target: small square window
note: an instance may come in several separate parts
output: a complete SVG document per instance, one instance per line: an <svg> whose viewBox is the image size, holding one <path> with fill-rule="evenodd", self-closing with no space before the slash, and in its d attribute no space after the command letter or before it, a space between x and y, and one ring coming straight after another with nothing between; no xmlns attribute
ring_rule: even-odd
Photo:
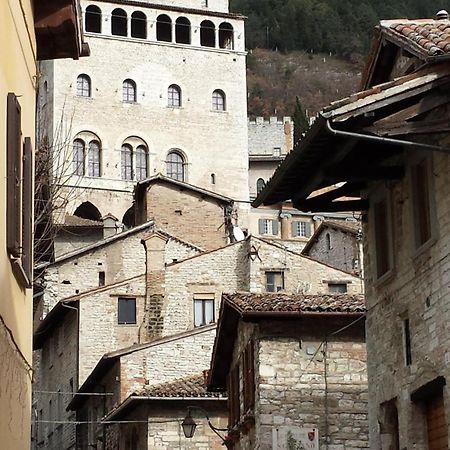
<svg viewBox="0 0 450 450"><path fill-rule="evenodd" d="M347 291L347 283L328 283L328 289L330 293L346 293Z"/></svg>
<svg viewBox="0 0 450 450"><path fill-rule="evenodd" d="M266 281L266 291L269 292L278 292L284 290L284 272L280 271L270 271L272 272L267 272L265 273Z"/></svg>
<svg viewBox="0 0 450 450"><path fill-rule="evenodd" d="M197 327L204 326L214 322L214 296L207 298L194 298L194 326Z"/></svg>
<svg viewBox="0 0 450 450"><path fill-rule="evenodd" d="M118 298L118 324L136 324L136 298Z"/></svg>
<svg viewBox="0 0 450 450"><path fill-rule="evenodd" d="M274 147L273 150L273 156L276 157L280 157L281 155L281 148L279 147Z"/></svg>
<svg viewBox="0 0 450 450"><path fill-rule="evenodd" d="M293 221L292 224L292 233L293 237L310 237L311 233L311 226L310 222L306 221Z"/></svg>

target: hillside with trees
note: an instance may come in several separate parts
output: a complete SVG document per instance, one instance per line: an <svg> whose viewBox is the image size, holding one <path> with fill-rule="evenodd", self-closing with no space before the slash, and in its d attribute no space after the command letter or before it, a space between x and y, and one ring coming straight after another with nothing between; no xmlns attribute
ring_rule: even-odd
<svg viewBox="0 0 450 450"><path fill-rule="evenodd" d="M380 19L399 18L419 18L433 17L440 8L450 9L450 0L438 0L431 2L424 0L264 0L231 0L231 11L247 15L246 30L246 42L249 49L264 48L283 51L300 50L316 53L323 52L348 57L366 53L370 42L373 28Z"/></svg>

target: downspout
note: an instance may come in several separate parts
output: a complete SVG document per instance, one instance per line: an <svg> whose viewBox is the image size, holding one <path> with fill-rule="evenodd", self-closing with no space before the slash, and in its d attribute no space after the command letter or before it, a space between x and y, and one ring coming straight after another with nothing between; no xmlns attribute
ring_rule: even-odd
<svg viewBox="0 0 450 450"><path fill-rule="evenodd" d="M426 149L443 153L450 154L450 148L427 144L411 141L389 138L372 135L339 130L332 128L330 120L326 120L326 125L327 131L331 134L335 136L354 138L367 141L389 144L409 147L413 147L421 149Z"/></svg>

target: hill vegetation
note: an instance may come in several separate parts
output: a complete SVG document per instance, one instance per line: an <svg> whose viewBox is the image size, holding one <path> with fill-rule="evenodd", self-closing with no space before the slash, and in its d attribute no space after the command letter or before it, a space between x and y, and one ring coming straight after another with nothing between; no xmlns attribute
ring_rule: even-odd
<svg viewBox="0 0 450 450"><path fill-rule="evenodd" d="M372 29L380 19L398 18L400 17L417 18L433 17L440 8L450 9L450 0L436 0L432 2L425 0L231 0L231 11L247 15L246 30L246 41L249 49L264 48L283 51L300 50L315 53L324 52L347 57L366 53L372 34Z"/></svg>
<svg viewBox="0 0 450 450"><path fill-rule="evenodd" d="M335 100L345 97L358 90L361 76L360 65L326 54L309 54L303 51L295 51L284 53L263 49L256 49L249 52L247 58L248 112L249 116L292 116L296 108L296 96L300 99L302 107L306 109L309 116L313 116L325 106Z"/></svg>

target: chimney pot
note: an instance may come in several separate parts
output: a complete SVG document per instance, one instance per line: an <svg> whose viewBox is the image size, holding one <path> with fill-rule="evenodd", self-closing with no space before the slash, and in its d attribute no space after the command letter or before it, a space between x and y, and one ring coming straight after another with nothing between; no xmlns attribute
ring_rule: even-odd
<svg viewBox="0 0 450 450"><path fill-rule="evenodd" d="M443 10L438 11L436 15L436 20L449 20L449 14L446 10L442 9Z"/></svg>

